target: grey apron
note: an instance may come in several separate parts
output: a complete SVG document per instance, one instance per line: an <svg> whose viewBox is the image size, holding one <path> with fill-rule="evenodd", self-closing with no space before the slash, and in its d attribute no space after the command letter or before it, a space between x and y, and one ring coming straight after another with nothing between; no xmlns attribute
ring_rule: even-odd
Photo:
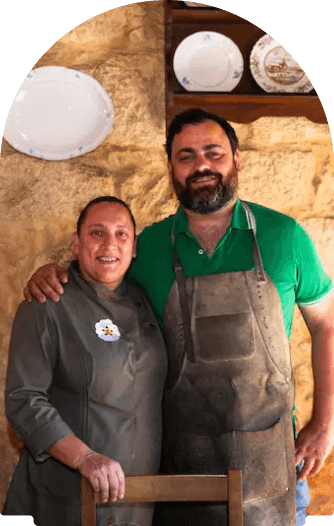
<svg viewBox="0 0 334 526"><path fill-rule="evenodd" d="M176 277L166 303L164 315L164 330L169 358L169 370L164 401L164 440L161 471L168 473L226 473L227 468L239 468L243 471L244 526L295 526L295 495L296 487L294 457L294 444L291 414L294 392L289 346L284 327L280 298L274 284L264 271L256 238L255 218L247 205L243 203L251 223L254 236L253 251L255 270L184 278L181 265L174 251L174 267ZM226 505L199 505L165 507L159 520L160 524L208 526L227 525Z"/></svg>

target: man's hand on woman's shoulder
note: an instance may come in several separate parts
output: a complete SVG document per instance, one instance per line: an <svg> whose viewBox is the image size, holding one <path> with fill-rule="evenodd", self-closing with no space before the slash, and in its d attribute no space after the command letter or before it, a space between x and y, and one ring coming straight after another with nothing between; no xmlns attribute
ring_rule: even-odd
<svg viewBox="0 0 334 526"><path fill-rule="evenodd" d="M56 264L48 264L41 267L33 274L24 290L24 295L27 301L30 303L33 297L43 304L46 300L46 296L50 298L53 302L58 302L61 294L63 294L64 290L61 284L67 283L68 279L67 271L58 265Z"/></svg>

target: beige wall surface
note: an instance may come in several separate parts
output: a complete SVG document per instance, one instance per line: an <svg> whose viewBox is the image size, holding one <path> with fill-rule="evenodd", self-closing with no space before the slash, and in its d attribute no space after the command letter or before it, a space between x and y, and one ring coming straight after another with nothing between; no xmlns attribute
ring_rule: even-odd
<svg viewBox="0 0 334 526"><path fill-rule="evenodd" d="M174 212L177 206L168 179L164 149L165 133L164 81L164 23L162 2L143 2L114 9L88 20L65 35L40 59L36 66L57 65L78 69L95 77L110 95L115 107L114 125L107 139L94 151L73 159L53 162L42 160L19 153L3 139L0 166L0 214L1 222L0 241L1 283L0 328L1 341L0 360L1 399L0 404L0 442L2 465L0 481L1 506L17 459L20 445L8 429L3 407L3 390L11 325L17 306L23 299L22 290L32 272L39 266L50 261L65 264L70 258L70 234L74 229L78 212L91 199L100 195L113 194L127 201L133 210L139 229ZM333 198L332 193L333 171L333 150L329 128L324 124L316 124L304 118L284 118L264 117L250 124L234 124L240 143L242 169L239 188L240 197L273 208L296 218L309 233L315 242L326 270L333 278ZM291 340L292 356L296 385L297 418L301 427L309 419L312 406L312 383L309 334L297 310ZM311 481L312 501L310 512L316 514L333 514L333 455L320 474Z"/></svg>

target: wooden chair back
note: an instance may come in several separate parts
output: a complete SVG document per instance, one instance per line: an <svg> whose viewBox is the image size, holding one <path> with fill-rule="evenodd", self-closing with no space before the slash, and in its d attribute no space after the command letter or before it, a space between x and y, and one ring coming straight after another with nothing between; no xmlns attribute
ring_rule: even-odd
<svg viewBox="0 0 334 526"><path fill-rule="evenodd" d="M179 501L228 501L229 526L243 526L242 497L242 470L228 470L227 475L163 475L126 477L126 486L124 499L117 502L133 503ZM82 526L96 526L96 506L101 503L101 494L94 491L90 483L85 477L81 477L81 508Z"/></svg>

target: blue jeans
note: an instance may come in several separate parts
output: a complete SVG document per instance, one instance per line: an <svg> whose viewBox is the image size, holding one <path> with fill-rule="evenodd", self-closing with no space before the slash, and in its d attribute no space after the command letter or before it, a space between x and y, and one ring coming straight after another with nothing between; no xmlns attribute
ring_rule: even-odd
<svg viewBox="0 0 334 526"><path fill-rule="evenodd" d="M304 526L306 518L306 508L310 502L310 498L307 480L306 479L302 481L297 481L296 508L297 506L296 522L296 526ZM301 468L303 464L303 460L296 468L297 474Z"/></svg>

